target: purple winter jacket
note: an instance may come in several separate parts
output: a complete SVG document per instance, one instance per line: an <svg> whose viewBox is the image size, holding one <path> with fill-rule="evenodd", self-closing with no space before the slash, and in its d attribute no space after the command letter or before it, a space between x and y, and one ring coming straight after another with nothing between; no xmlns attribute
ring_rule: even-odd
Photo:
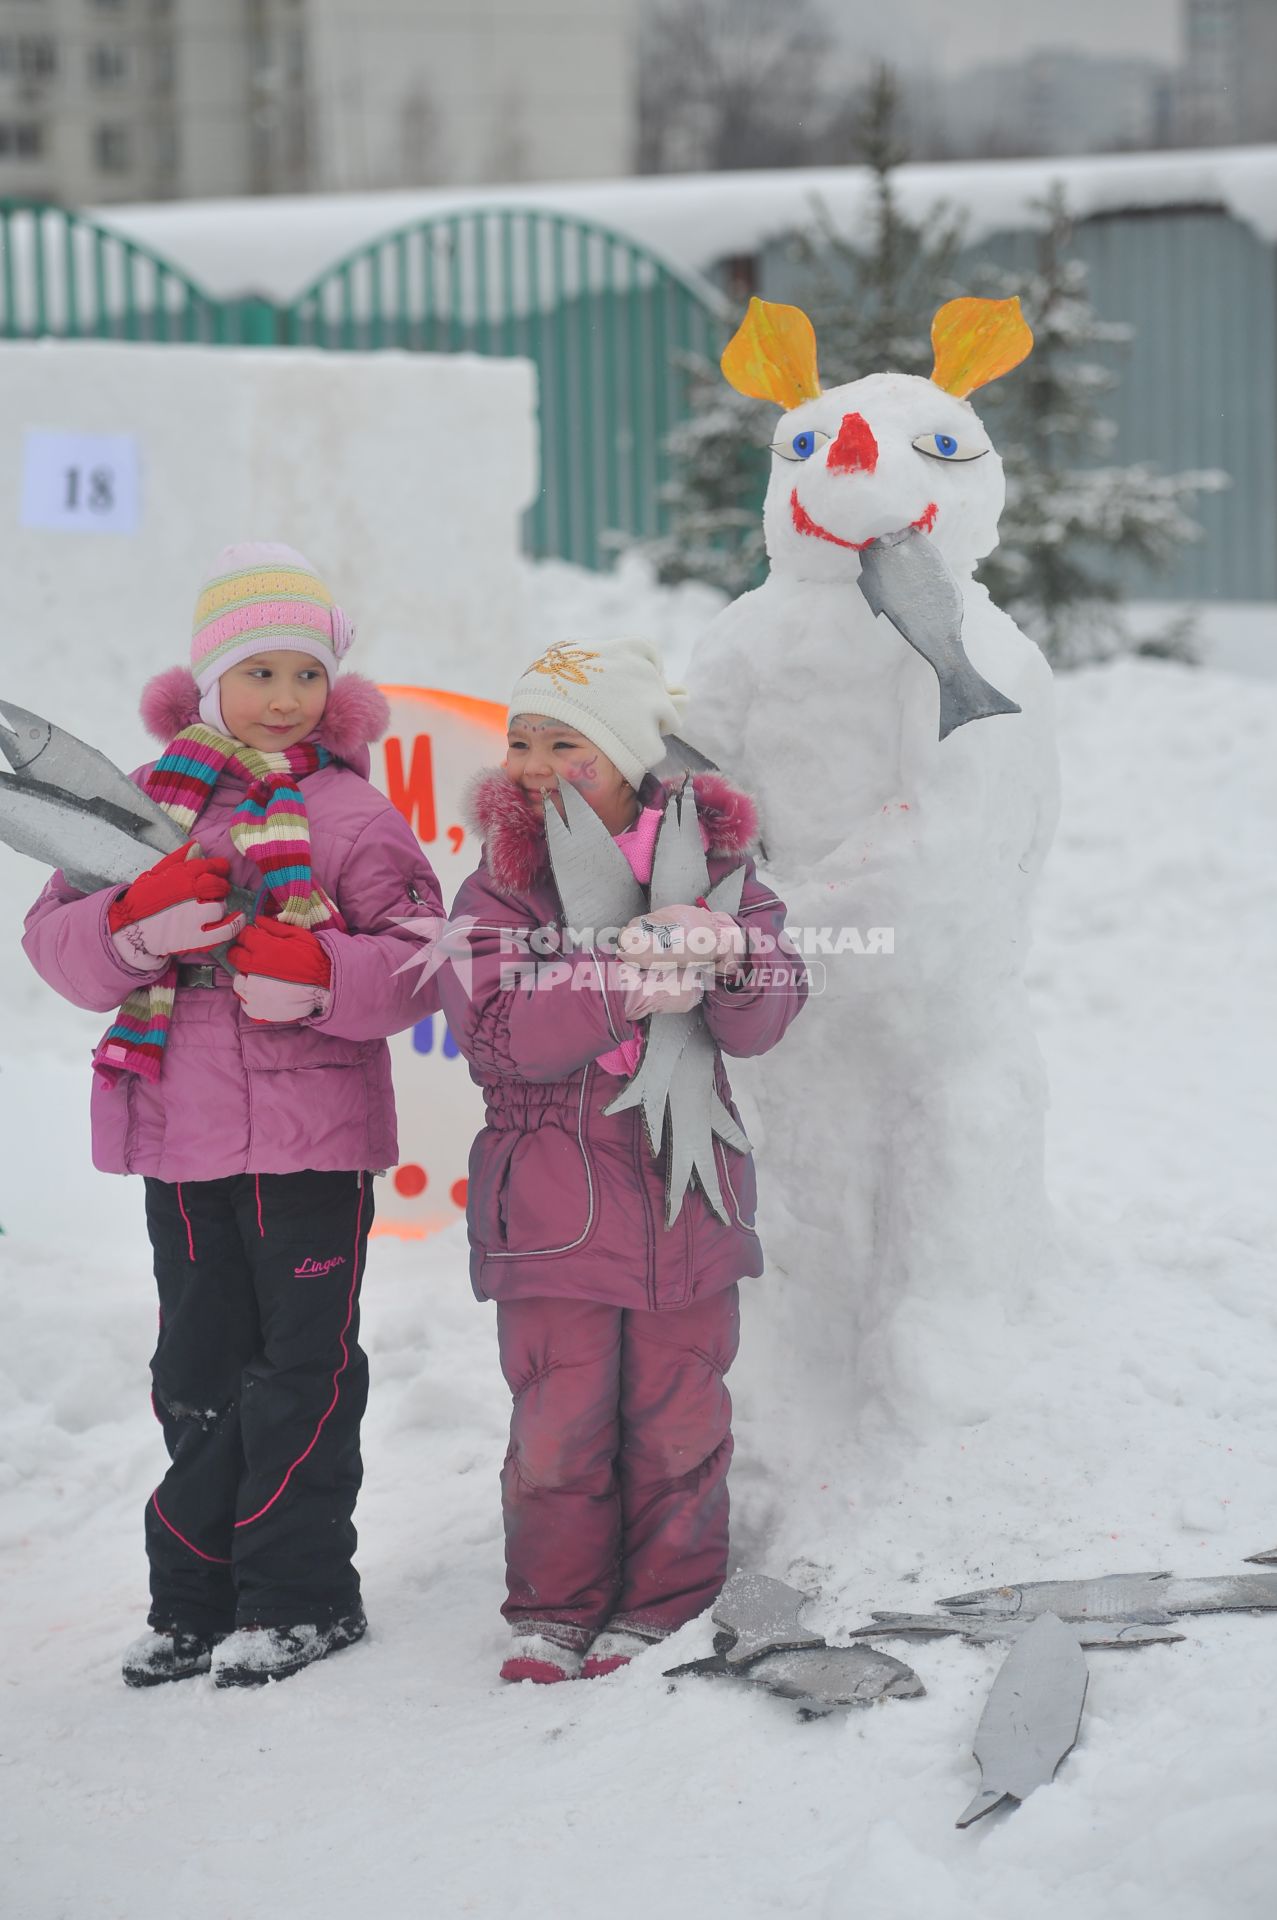
<svg viewBox="0 0 1277 1920"><path fill-rule="evenodd" d="M480 867L462 886L452 908L452 926L464 930L468 957L442 966L438 978L450 1029L485 1095L485 1124L470 1153L468 1216L472 1283L479 1298L576 1297L627 1308L672 1309L763 1271L762 1250L754 1230L755 1180L752 1158L714 1142L729 1224L720 1223L697 1188L689 1192L672 1230L665 1229L665 1167L652 1156L637 1109L609 1117L604 1111L625 1083L594 1063L634 1033L601 955L587 949L540 962L556 983L548 988L501 985L501 970L511 966L510 933L562 925L562 911L549 866L543 818L501 770L482 776L473 793L474 824L485 837ZM730 1108L732 1099L720 1056L762 1054L777 1043L806 998L806 976L787 984L755 967L738 990L715 986L701 1004L720 1053L715 1072L719 1095ZM740 863L757 830L753 803L716 774L695 776L698 811L707 833L711 884ZM802 971L783 937L785 907L748 862L739 922L780 942L776 959ZM657 789L642 796L649 805L661 799Z"/></svg>
<svg viewBox="0 0 1277 1920"><path fill-rule="evenodd" d="M443 914L435 873L403 818L368 782L368 742L386 727L386 703L372 684L348 674L334 684L317 738L341 758L304 779L315 877L341 909L348 932L319 931L333 970L329 1012L301 1023L270 1025L249 1022L222 969L213 988L178 987L160 1081L125 1074L110 1088L94 1073L91 1100L93 1161L101 1171L152 1175L168 1182L208 1180L243 1173L386 1169L399 1159L387 1037L438 1009L433 982L415 994L416 969L396 977L396 968L421 949L421 940L393 924L401 916ZM28 914L23 946L41 977L73 1004L109 1015L146 976L125 967L116 955L106 923L107 908L123 889L81 895L57 872ZM231 882L256 890L261 872L232 846L228 829L244 783L223 774L193 831L205 855L229 858ZM172 674L158 715L151 686L143 713L166 740L195 717L186 699L199 699L189 674Z"/></svg>

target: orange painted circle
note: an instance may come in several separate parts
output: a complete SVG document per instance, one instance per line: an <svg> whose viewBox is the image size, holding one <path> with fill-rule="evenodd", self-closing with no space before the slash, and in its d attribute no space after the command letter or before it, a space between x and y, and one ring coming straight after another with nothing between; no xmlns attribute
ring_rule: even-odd
<svg viewBox="0 0 1277 1920"><path fill-rule="evenodd" d="M401 1166L395 1171L393 1178L394 1187L399 1194L407 1198L417 1197L425 1190L428 1183L426 1170L418 1165L409 1163Z"/></svg>
<svg viewBox="0 0 1277 1920"><path fill-rule="evenodd" d="M468 1181L463 1178L454 1182L450 1190L450 1196L455 1206L460 1209L464 1209L467 1201Z"/></svg>

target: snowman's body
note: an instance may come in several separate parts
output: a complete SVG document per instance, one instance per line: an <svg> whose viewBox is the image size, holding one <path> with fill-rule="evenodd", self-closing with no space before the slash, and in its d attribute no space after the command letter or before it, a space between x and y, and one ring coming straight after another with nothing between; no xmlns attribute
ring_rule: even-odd
<svg viewBox="0 0 1277 1920"><path fill-rule="evenodd" d="M970 406L923 380L888 374L831 391L782 417L777 447L815 446L804 458L775 457L766 510L771 577L714 621L694 658L688 734L753 790L759 803L766 864L817 974L811 1003L780 1051L750 1077L764 1156L769 1259L779 1271L764 1308L805 1383L824 1373L863 1399L891 1400L905 1371L922 1376L929 1398L949 1395L955 1416L979 1414L981 1368L973 1363L1050 1244L1041 1164L1045 1085L1023 985L1030 895L1054 831L1058 789L1049 669L1039 651L971 578L978 559L994 546L1003 488L1000 466ZM939 688L934 669L861 594L856 544L909 525L926 528L962 588L964 649L978 672L1023 711L974 721L938 740ZM929 435L965 456L951 461L918 450Z"/></svg>

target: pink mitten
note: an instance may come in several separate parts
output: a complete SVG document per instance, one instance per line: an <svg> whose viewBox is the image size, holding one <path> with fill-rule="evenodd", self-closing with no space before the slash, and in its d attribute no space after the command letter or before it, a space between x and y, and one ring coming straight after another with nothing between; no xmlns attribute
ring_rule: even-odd
<svg viewBox="0 0 1277 1920"><path fill-rule="evenodd" d="M645 970L626 965L624 972L627 977L623 1013L629 1021L638 1021L657 1013L678 1013L690 1011L699 1004L704 994L707 976L705 970L688 966L680 971L672 967L655 967Z"/></svg>
<svg viewBox="0 0 1277 1920"><path fill-rule="evenodd" d="M153 972L175 954L206 951L236 937L245 925L243 914L224 917L222 901L188 899L163 908L147 917L126 923L110 933L112 944L124 965L140 972Z"/></svg>
<svg viewBox="0 0 1277 1920"><path fill-rule="evenodd" d="M718 971L730 971L745 955L748 942L744 931L729 914L702 906L679 905L642 913L621 931L618 941L618 954L628 961L646 970L709 963Z"/></svg>
<svg viewBox="0 0 1277 1920"><path fill-rule="evenodd" d="M331 990L315 984L294 982L266 975L236 973L232 984L248 1018L261 1023L293 1023L327 1012L331 1002Z"/></svg>

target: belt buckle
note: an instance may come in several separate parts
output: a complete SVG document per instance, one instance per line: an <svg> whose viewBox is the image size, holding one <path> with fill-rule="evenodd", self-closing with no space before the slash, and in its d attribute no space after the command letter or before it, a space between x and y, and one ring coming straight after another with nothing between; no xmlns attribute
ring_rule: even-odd
<svg viewBox="0 0 1277 1920"><path fill-rule="evenodd" d="M178 985L211 990L215 987L217 968L211 963L184 963L179 966Z"/></svg>

